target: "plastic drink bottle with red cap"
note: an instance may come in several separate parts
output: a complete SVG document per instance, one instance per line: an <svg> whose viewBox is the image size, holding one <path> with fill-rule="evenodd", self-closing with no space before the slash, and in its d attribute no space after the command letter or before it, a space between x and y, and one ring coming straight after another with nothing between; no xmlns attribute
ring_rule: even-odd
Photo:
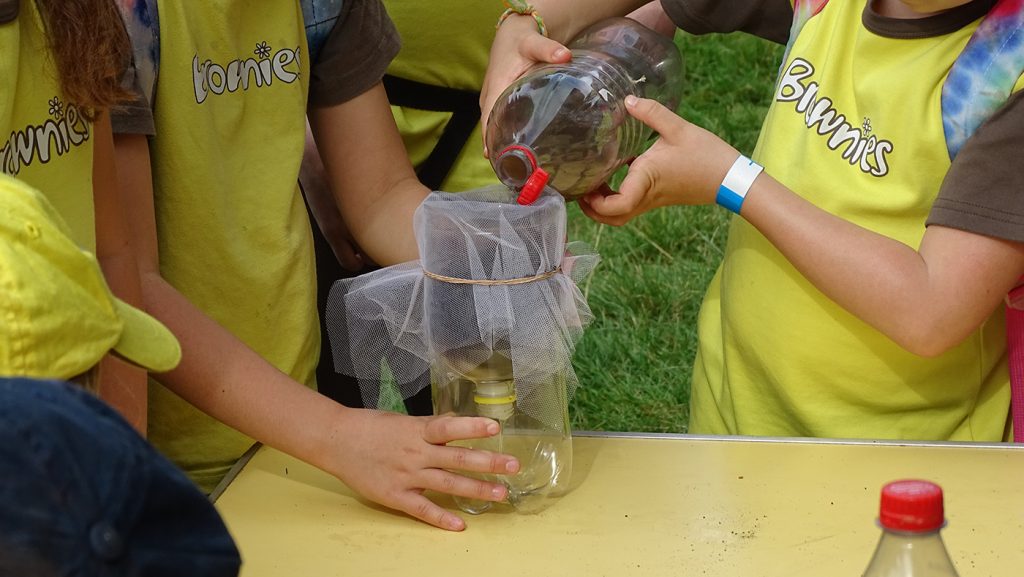
<svg viewBox="0 0 1024 577"><path fill-rule="evenodd" d="M629 95L655 99L674 111L678 103L682 78L682 58L673 41L628 18L612 18L593 25L568 44L573 59L567 64L541 65L508 87L497 100L488 119L487 144L492 166L500 180L509 187L523 192L520 203L532 203L529 191L543 187L543 181L569 199L578 198L605 182L616 169L641 152L652 131L627 113L623 100Z"/></svg>
<svg viewBox="0 0 1024 577"><path fill-rule="evenodd" d="M889 483L882 487L879 520L883 532L876 549L863 577L958 577L939 532L945 524L942 489L934 483L922 480L901 480Z"/></svg>

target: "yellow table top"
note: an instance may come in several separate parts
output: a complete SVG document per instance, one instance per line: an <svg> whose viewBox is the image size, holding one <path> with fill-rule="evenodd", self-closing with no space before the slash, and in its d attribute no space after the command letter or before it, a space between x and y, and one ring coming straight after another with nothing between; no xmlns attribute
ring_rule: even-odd
<svg viewBox="0 0 1024 577"><path fill-rule="evenodd" d="M445 532L360 499L337 479L270 448L260 448L215 501L244 557L242 577L359 575L364 576L454 575L500 577L697 576L860 576L881 534L875 524L881 484L899 478L927 478L944 486L948 525L942 535L962 576L1024 574L1024 449L1009 445L915 444L673 436L576 436L575 437L573 490L550 508L536 515L494 512L465 517L469 528L463 533Z"/></svg>

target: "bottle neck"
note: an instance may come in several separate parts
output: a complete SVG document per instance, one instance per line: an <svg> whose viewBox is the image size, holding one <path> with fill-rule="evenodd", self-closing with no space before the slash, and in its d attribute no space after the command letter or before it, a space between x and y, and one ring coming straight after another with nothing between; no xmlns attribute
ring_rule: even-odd
<svg viewBox="0 0 1024 577"><path fill-rule="evenodd" d="M863 577L885 577L896 575L939 577L957 577L957 573L938 530L927 532L904 532L884 529L870 563Z"/></svg>
<svg viewBox="0 0 1024 577"><path fill-rule="evenodd" d="M495 173L501 182L510 188L517 190L521 189L537 168L537 160L531 148L522 145L518 145L506 149L500 152L494 164Z"/></svg>

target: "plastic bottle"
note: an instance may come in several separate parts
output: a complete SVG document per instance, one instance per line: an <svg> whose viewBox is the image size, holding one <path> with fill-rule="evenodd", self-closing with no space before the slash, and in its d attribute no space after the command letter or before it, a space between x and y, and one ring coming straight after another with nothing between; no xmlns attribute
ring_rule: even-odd
<svg viewBox="0 0 1024 577"><path fill-rule="evenodd" d="M495 419L501 425L501 432L493 437L462 442L462 446L514 455L522 466L517 474L484 478L505 484L508 489L507 503L520 512L531 513L546 509L552 502L548 497L556 497L567 491L572 465L572 445L564 383L552 382L535 387L530 402L543 404L547 411L560 411L560 423L553 425L540 420L523 410L512 371L512 363L504 354L496 353L486 361L474 368L458 368L457 363L441 362L435 368L433 379L435 414L453 413L458 415L481 416ZM455 497L457 507L475 515L491 508L492 502Z"/></svg>
<svg viewBox="0 0 1024 577"><path fill-rule="evenodd" d="M942 488L932 482L921 480L901 480L885 484L881 493L879 524L883 531L874 554L862 577L958 577L940 534L940 530L945 525Z"/></svg>
<svg viewBox="0 0 1024 577"><path fill-rule="evenodd" d="M567 276L560 274L534 277L558 267L565 255L565 202L550 190L533 204L519 205L510 189L499 185L485 189L450 195L438 192L436 201L424 202L416 212L422 268L431 273L422 280L426 338L430 345L431 381L434 413L489 417L498 421L502 431L494 437L467 441L458 444L513 455L520 461L519 473L488 478L508 487L508 503L520 512L536 512L552 504L550 497L565 492L571 474L572 450L568 403L572 367L569 342L573 329L581 329L574 292L569 289ZM480 513L493 506L490 502L457 499L457 506L470 513Z"/></svg>
<svg viewBox="0 0 1024 577"><path fill-rule="evenodd" d="M621 165L641 152L652 131L627 113L623 100L628 95L655 99L674 111L678 103L682 77L682 59L672 39L661 35L630 19L612 18L593 25L568 44L573 56L570 63L540 66L510 85L497 100L488 120L487 145L495 172L503 183L516 190L522 189L533 174L539 172L549 175L548 184L568 199L577 198L598 187Z"/></svg>

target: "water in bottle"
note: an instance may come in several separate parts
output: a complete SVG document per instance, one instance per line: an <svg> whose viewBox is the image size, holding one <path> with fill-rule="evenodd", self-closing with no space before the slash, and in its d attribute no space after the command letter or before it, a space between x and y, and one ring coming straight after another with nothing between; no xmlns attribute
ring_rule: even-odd
<svg viewBox="0 0 1024 577"><path fill-rule="evenodd" d="M567 492L572 468L572 446L568 415L568 401L564 376L554 375L550 382L517 387L511 360L504 354L498 352L476 367L460 367L457 354L449 354L447 358L453 361L439 360L431 372L435 414L453 414L493 418L501 427L501 432L493 437L463 441L458 445L516 456L522 466L515 475L479 476L489 481L503 483L508 489L507 503L523 514L537 512L552 504L550 498ZM488 510L493 504L487 501L456 497L455 502L460 509L475 514ZM531 391L531 404L541 403L545 415L553 418L537 419L536 411L524 411L521 395L524 390Z"/></svg>

